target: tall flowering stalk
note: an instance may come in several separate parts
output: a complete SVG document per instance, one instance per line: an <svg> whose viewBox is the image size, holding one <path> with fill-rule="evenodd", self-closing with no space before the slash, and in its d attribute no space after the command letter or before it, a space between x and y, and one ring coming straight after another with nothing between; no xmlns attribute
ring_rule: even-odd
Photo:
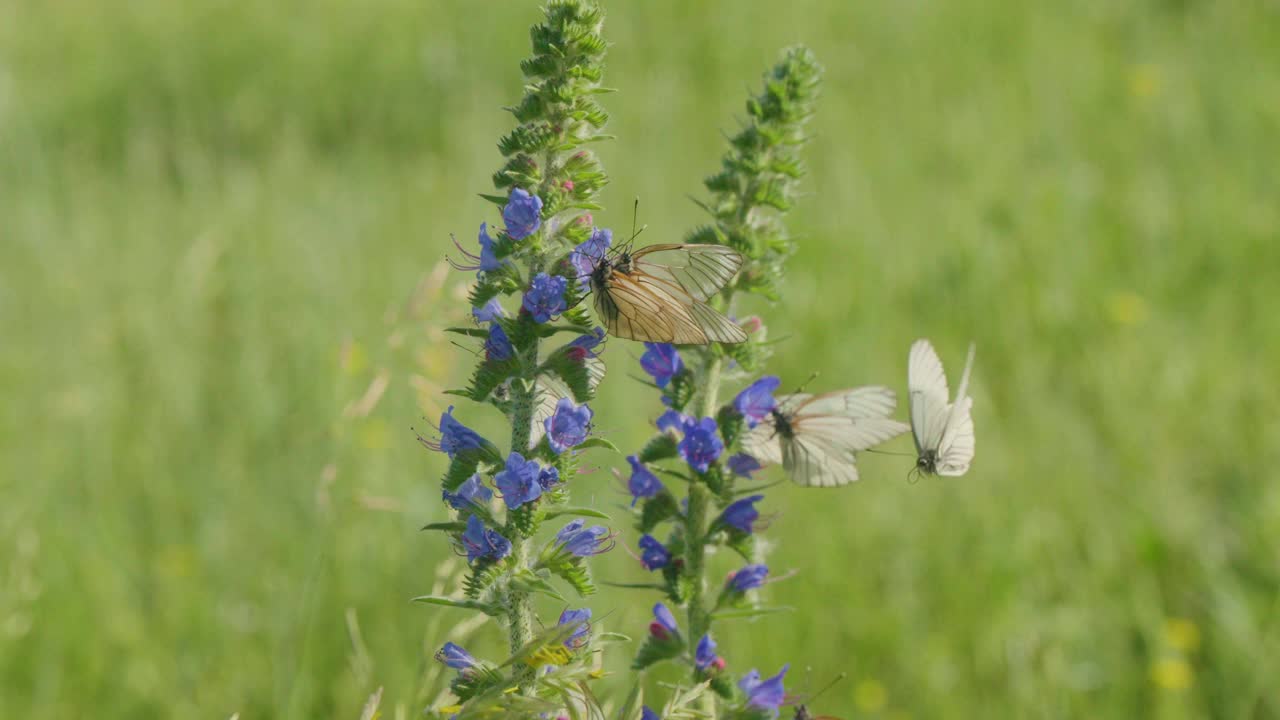
<svg viewBox="0 0 1280 720"><path fill-rule="evenodd" d="M687 664L694 684L706 683L727 702L721 717L753 718L775 716L782 701L785 670L764 681L754 669L734 685L711 632L717 618L763 613L769 609L752 607L751 596L768 578L769 568L760 562L753 538L766 524L759 508L766 498L748 484L761 464L740 450L742 436L774 410L778 378L765 376L750 384L727 403L720 404L720 387L725 382L749 379L767 361L766 330L758 317L741 321L751 336L746 344L677 347L648 343L640 361L668 408L657 421L657 433L639 452L629 457L628 485L637 506L638 549L644 569L661 575L660 589L671 603L684 608L684 631L666 605L658 604L648 638L638 652L633 665L639 670L664 659ZM703 204L713 221L691 232L686 242L728 244L747 259L737 278L712 301L732 315L738 293L757 293L777 300L777 284L793 245L781 217L791 206L805 168L799 156L822 72L810 51L794 47L765 76L763 91L747 101L748 122L730 140L720 171L703 181L711 197ZM723 581L713 581L706 564L708 549L723 545L741 554L744 564ZM686 489L682 499L673 488Z"/></svg>
<svg viewBox="0 0 1280 720"><path fill-rule="evenodd" d="M545 7L545 20L531 29L533 55L520 64L526 81L524 98L510 109L519 125L498 143L505 164L493 176L496 193L484 196L498 206L500 217L480 224L475 244L455 242L454 268L476 274L470 297L475 326L450 329L478 343L478 362L466 388L449 392L475 403L493 405L509 423L510 437L505 449L471 429L462 418L480 415L479 406L451 407L439 418L438 433L422 440L428 448L447 454L450 463L442 481L442 498L454 519L426 526L444 532L470 566L461 597L423 596L418 601L482 612L499 619L507 632L510 655L504 662L488 662L449 642L440 649L436 659L458 672L452 686L460 704L440 712L523 716L583 706L586 682L599 675L592 669L594 646L601 640L591 632L591 610L571 608L546 623L536 619L531 598L540 593L566 604L565 590L584 597L594 591L586 560L613 547L615 533L604 526L588 526L582 517L605 517L602 513L568 504L582 449L610 444L592 435L590 402L605 369L599 356L603 335L583 309L577 271L568 257L574 248L597 234L590 213L607 178L588 144L601 139L607 115L597 102L603 68L602 12L585 0L555 0Z"/></svg>

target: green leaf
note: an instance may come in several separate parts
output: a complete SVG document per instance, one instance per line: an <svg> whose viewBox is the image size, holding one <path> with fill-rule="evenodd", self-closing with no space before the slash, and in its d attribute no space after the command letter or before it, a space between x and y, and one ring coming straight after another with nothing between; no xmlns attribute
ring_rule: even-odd
<svg viewBox="0 0 1280 720"><path fill-rule="evenodd" d="M450 521L446 522L436 522L425 525L420 529L424 531L429 530L439 530L451 532L463 532L466 528L466 524L459 521Z"/></svg>
<svg viewBox="0 0 1280 720"><path fill-rule="evenodd" d="M490 604L468 599L458 599L431 595L412 597L412 602L445 606L480 611L495 617L501 615L501 609Z"/></svg>
<svg viewBox="0 0 1280 720"><path fill-rule="evenodd" d="M622 454L621 450L609 440L602 437L597 436L595 437L590 437L576 447L581 449L594 448L603 448L611 450L615 453Z"/></svg>
<svg viewBox="0 0 1280 720"><path fill-rule="evenodd" d="M597 518L608 520L613 519L608 514L591 508L571 506L569 507L562 507L550 510L545 514L545 519L550 520L561 516L568 515Z"/></svg>
<svg viewBox="0 0 1280 720"><path fill-rule="evenodd" d="M775 607L737 608L732 609L718 610L711 614L713 619L728 619L747 618L760 616L794 611L795 607L785 606L779 606Z"/></svg>
<svg viewBox="0 0 1280 720"><path fill-rule="evenodd" d="M476 327L450 327L445 329L446 332L454 333L471 337L483 338L487 338L489 333L488 329Z"/></svg>

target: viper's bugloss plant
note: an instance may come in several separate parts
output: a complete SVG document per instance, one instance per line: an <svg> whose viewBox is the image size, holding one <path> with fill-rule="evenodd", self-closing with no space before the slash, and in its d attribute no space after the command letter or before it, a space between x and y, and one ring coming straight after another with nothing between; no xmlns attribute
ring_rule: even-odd
<svg viewBox="0 0 1280 720"><path fill-rule="evenodd" d="M435 658L457 674L450 686L458 701L433 712L454 717L545 717L601 711L590 684L601 677L601 646L623 637L599 631L590 608L565 608L554 621L536 617L532 600L539 593L565 604L596 592L588 563L620 542L618 529L582 518L609 518L599 511L571 505L570 496L580 482L580 455L593 448L617 449L594 431L592 401L606 369L601 357L605 335L585 309L586 276L612 246L612 232L593 226L597 194L608 180L589 144L603 139L607 113L598 104L603 73L603 14L588 0L553 0L531 32L533 55L520 64L526 81L524 98L510 109L519 125L497 143L505 162L493 176L495 215L480 222L475 246L456 242L455 270L475 274L469 297L474 326L450 328L476 345L477 364L465 388L449 392L472 402L466 408L449 407L424 445L449 457L440 497L451 518L425 527L443 532L469 567L460 596L428 595L421 602L488 614L497 619L507 634L508 655L498 662L477 657L451 641L443 644ZM663 660L687 664L690 682L672 690L661 714L642 704L640 683L617 713L624 720L664 716L775 717L784 698L783 672L763 682L754 669L735 682L712 634L713 623L730 613L740 617L767 612L752 601L770 574L753 540L768 524L759 507L767 498L747 484L762 463L741 448L742 434L771 415L779 378L759 377L723 407L718 402L721 382L749 378L767 358L764 323L751 317L737 322L751 337L744 344L683 347L646 342L640 363L667 406L649 443L627 458L626 478L641 564L667 599L653 606L653 619L633 661L636 671ZM809 51L794 48L766 77L764 91L747 102L748 123L732 138L721 171L705 180L712 223L693 231L688 242L729 245L746 259L741 271L708 303L732 314L737 293L755 292L775 300L783 262L793 249L779 215L789 208L804 168L798 156L821 72ZM720 545L736 550L747 562L719 584L710 580L706 554ZM509 442L486 438L470 426L486 404L501 413L510 429ZM717 708L708 687L725 701Z"/></svg>
<svg viewBox="0 0 1280 720"><path fill-rule="evenodd" d="M568 504L578 477L580 452L610 443L593 435L591 401L605 370L599 355L603 334L579 303L583 291L569 254L584 241L606 236L591 223L597 194L608 180L589 144L607 138L601 133L608 117L599 103L605 46L601 9L584 0L555 0L546 6L544 21L531 28L532 56L520 63L526 81L524 97L510 110L519 124L497 144L505 161L492 178L497 192L483 196L497 205L498 217L480 222L475 249L454 241L461 256L452 262L459 272L476 273L469 297L476 326L450 329L479 344L478 362L466 388L450 392L475 403L465 409L452 407L440 417L437 437L422 439L427 448L445 453L450 461L442 482L442 500L455 519L426 526L444 532L470 566L461 597L423 596L419 601L486 613L500 621L508 636L509 656L497 663L477 658L455 644L445 643L435 658L458 672L451 686L459 701L436 712L459 716L528 716L587 707L592 701L588 684L599 677L597 648L609 638L592 630L590 608L566 609L554 623L537 619L530 598L539 593L567 604L566 595L588 596L595 591L587 561L615 546L616 531L575 518L544 533L548 521L575 515L605 517L602 513ZM461 417L479 417L485 404L498 409L511 429L505 449L472 429Z"/></svg>
<svg viewBox="0 0 1280 720"><path fill-rule="evenodd" d="M749 334L749 341L736 345L682 346L647 343L639 362L668 409L657 419L657 433L630 461L629 489L638 506L635 512L642 568L662 575L657 587L674 606L683 607L685 632L678 631L667 605L658 604L670 623L656 612L649 639L637 653L632 667L642 670L659 661L675 661L688 666L692 685L706 683L722 700L719 708L705 701L702 708L721 717L756 718L776 716L784 698L783 673L762 682L754 669L735 684L713 638L713 624L724 617L748 617L773 611L750 600L770 575L754 538L767 524L758 506L766 506L767 497L748 484L763 463L742 449L743 435L774 413L780 380L772 375L756 378L727 403L720 404L720 385L727 381L751 379L767 359L766 330L758 317L739 321ZM748 122L730 139L721 170L703 181L711 197L702 204L713 220L689 234L687 242L729 245L746 258L736 279L711 300L714 306L733 315L737 293L757 293L778 300L778 282L793 245L780 216L790 208L805 167L799 157L822 71L810 51L795 47L765 76L763 92L747 101ZM707 553L722 545L740 554L748 563L716 586L707 568ZM657 479L660 474L677 479L685 497L678 499Z"/></svg>

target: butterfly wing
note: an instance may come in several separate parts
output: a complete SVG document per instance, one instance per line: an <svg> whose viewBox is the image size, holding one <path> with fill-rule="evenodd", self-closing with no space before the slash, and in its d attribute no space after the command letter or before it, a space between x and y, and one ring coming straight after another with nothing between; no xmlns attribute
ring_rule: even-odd
<svg viewBox="0 0 1280 720"><path fill-rule="evenodd" d="M827 437L817 432L802 432L798 430L793 437L781 439L782 464L788 475L796 484L808 487L834 487L849 484L858 479L858 471L852 455L829 441Z"/></svg>
<svg viewBox="0 0 1280 720"><path fill-rule="evenodd" d="M743 256L728 246L709 244L658 244L643 248L632 254L632 266L647 276L677 284L694 300L705 301L720 291L737 273L743 263Z"/></svg>
<svg viewBox="0 0 1280 720"><path fill-rule="evenodd" d="M909 353L908 376L908 385L910 396L911 426L918 455L930 450L937 450L942 439L942 435L947 424L949 391L942 363L928 340L919 339L912 345Z"/></svg>
<svg viewBox="0 0 1280 720"><path fill-rule="evenodd" d="M975 450L975 437L971 413L972 399L967 392L975 351L974 347L971 343L965 366L954 403L950 407L945 426L938 448L937 471L939 475L950 476L959 476L966 473L972 461Z"/></svg>
<svg viewBox="0 0 1280 720"><path fill-rule="evenodd" d="M610 334L616 337L647 342L672 342L675 335L672 315L665 311L667 303L663 298L638 285L619 273L615 273L607 284L593 286L594 303L597 314Z"/></svg>
<svg viewBox="0 0 1280 720"><path fill-rule="evenodd" d="M772 416L765 419L743 436L742 443L742 451L753 457L764 466L780 464L783 462L782 439L779 435Z"/></svg>

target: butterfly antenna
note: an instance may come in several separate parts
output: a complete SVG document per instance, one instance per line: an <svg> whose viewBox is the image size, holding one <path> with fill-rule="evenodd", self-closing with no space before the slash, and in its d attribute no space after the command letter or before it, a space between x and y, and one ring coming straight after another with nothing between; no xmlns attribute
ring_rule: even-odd
<svg viewBox="0 0 1280 720"><path fill-rule="evenodd" d="M820 690L812 695L806 702L812 702L818 698L833 687L833 686L847 678L847 672L842 672L834 678L825 686Z"/></svg>
<svg viewBox="0 0 1280 720"><path fill-rule="evenodd" d="M911 457L916 456L912 453L894 452L891 451L877 450L873 448L868 448L859 452L864 452L894 456Z"/></svg>
<svg viewBox="0 0 1280 720"><path fill-rule="evenodd" d="M818 377L819 373L815 371L794 391L796 395L797 394L803 392L808 385Z"/></svg>

